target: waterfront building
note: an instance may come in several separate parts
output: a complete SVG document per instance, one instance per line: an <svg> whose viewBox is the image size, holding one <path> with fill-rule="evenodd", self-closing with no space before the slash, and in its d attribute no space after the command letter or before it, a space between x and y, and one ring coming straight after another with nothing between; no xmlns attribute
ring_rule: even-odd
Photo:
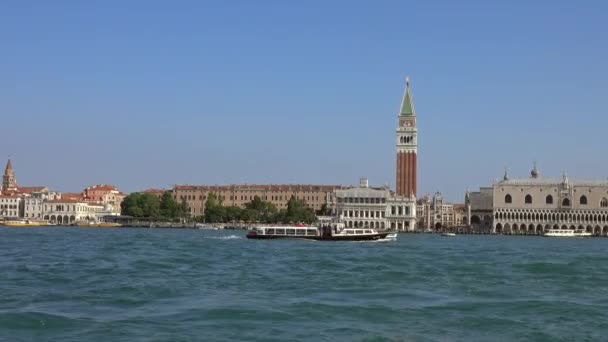
<svg viewBox="0 0 608 342"><path fill-rule="evenodd" d="M23 204L24 212L23 217L27 219L43 219L44 215L44 202L47 200L58 199L62 196L60 193L49 191L49 189L45 187L30 187L24 190L24 187L20 187L19 190L23 199Z"/></svg>
<svg viewBox="0 0 608 342"><path fill-rule="evenodd" d="M104 204L87 203L84 199L77 200L73 199L61 199L45 200L43 207L44 215L44 219L54 223L66 225L84 221L89 222L99 222L105 214L104 211Z"/></svg>
<svg viewBox="0 0 608 342"><path fill-rule="evenodd" d="M481 187L479 191L473 192L467 191L465 195L465 203L467 214L467 223L473 232L491 233L493 228L493 187Z"/></svg>
<svg viewBox="0 0 608 342"><path fill-rule="evenodd" d="M43 219L44 215L43 204L45 199L38 197L23 197L24 207L24 213L23 217L27 219Z"/></svg>
<svg viewBox="0 0 608 342"><path fill-rule="evenodd" d="M510 179L506 171L502 181L495 182L492 187L492 202L491 231L495 233L510 234L541 234L550 229L571 229L589 232L595 235L608 235L608 179L602 180L570 180L565 173L561 178L543 178L535 165L529 178ZM472 205L472 213L477 209Z"/></svg>
<svg viewBox="0 0 608 342"><path fill-rule="evenodd" d="M22 200L19 196L14 196L0 195L0 219L10 219L17 218L21 216L22 206Z"/></svg>
<svg viewBox="0 0 608 342"><path fill-rule="evenodd" d="M415 229L416 215L416 209L413 201L406 197L398 196L391 192L388 186L375 188L370 187L367 178L362 178L358 187L346 189L340 189L335 191L336 204L335 211L347 228L364 228L387 229L402 231L409 231Z"/></svg>
<svg viewBox="0 0 608 342"><path fill-rule="evenodd" d="M417 208L416 212L417 216L418 228L425 229L434 229L438 230L467 224L465 209L465 205L444 202L443 196L440 192L436 192L432 197L428 196L428 195L417 201Z"/></svg>
<svg viewBox="0 0 608 342"><path fill-rule="evenodd" d="M214 193L222 201L224 206L234 206L242 208L256 196L275 205L279 209L286 209L288 201L293 197L304 202L307 207L317 211L333 208L335 203L334 190L343 188L342 186L332 185L262 185L245 184L241 185L176 185L173 189L173 194L174 198L177 202L186 204L191 217L200 216L204 215L204 210L206 201L209 194Z"/></svg>
<svg viewBox="0 0 608 342"><path fill-rule="evenodd" d="M406 80L406 86L398 118L396 149L396 193L398 196L411 197L415 198L417 191L417 139L416 116L413 99L411 94L409 76Z"/></svg>

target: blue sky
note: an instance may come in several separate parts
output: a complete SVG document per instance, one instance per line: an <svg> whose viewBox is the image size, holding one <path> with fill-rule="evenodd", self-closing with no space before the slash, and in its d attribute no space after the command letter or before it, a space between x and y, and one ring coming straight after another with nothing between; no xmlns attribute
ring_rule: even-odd
<svg viewBox="0 0 608 342"><path fill-rule="evenodd" d="M508 165L512 176L527 176L535 159L543 174L558 176L565 170L572 178L604 178L608 176L606 119L608 4L600 1L517 1L497 3L486 1L104 1L4 1L0 13L0 111L2 119L0 157L12 156L18 182L25 185L47 185L56 190L75 191L94 183L113 183L127 191L178 184L273 183L357 184L359 176L369 176L371 184L389 183L394 189L395 129L406 74L411 76L419 129L419 196L439 190L450 200L462 200L465 189L488 184Z"/></svg>

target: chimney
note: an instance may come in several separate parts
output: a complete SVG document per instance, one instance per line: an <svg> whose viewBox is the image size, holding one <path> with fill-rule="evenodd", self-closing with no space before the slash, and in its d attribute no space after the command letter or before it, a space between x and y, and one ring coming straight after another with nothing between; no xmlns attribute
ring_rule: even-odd
<svg viewBox="0 0 608 342"><path fill-rule="evenodd" d="M368 188L369 186L368 179L365 177L361 178L360 179L360 187L363 188Z"/></svg>

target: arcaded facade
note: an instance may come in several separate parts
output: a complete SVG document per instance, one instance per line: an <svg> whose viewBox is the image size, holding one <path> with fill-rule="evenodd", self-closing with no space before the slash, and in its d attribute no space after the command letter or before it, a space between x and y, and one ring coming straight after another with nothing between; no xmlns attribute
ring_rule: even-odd
<svg viewBox="0 0 608 342"><path fill-rule="evenodd" d="M506 173L503 180L493 185L493 232L507 234L540 234L550 229L571 229L590 232L596 235L608 235L608 180L570 180L565 174L560 178L541 178L535 167L530 178L522 179L509 179Z"/></svg>

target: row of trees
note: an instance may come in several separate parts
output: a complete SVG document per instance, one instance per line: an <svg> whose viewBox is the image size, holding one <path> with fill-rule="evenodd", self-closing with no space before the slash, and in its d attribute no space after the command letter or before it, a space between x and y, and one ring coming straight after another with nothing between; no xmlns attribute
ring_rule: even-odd
<svg viewBox="0 0 608 342"><path fill-rule="evenodd" d="M165 191L160 198L154 195L145 193L132 193L123 199L121 206L121 211L122 215L127 215L139 218L172 219L183 218L187 216L188 209L186 203L177 203L169 191Z"/></svg>
<svg viewBox="0 0 608 342"><path fill-rule="evenodd" d="M221 200L212 192L207 198L204 216L195 218L199 221L203 221L211 223L220 222L252 222L275 223L314 223L317 219L315 213L311 208L307 208L304 202L293 197L288 201L287 208L279 210L272 203L262 200L256 195L253 200L245 205L244 209L233 206L224 206Z"/></svg>

